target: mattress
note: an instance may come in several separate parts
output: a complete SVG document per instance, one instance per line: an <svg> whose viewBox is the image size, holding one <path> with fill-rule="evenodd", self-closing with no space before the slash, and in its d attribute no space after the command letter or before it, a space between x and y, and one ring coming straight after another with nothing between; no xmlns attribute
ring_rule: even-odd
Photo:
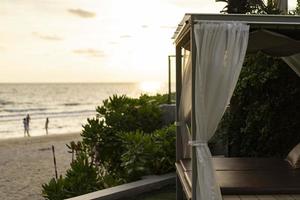
<svg viewBox="0 0 300 200"><path fill-rule="evenodd" d="M242 194L246 195L261 194L300 194L300 170L293 169L288 162L282 159L270 158L224 158L218 157L213 159L213 164L216 171L216 179L221 189L222 194L227 195L233 195ZM187 181L191 186L192 180L191 182L192 173L190 160L185 160L181 161Z"/></svg>

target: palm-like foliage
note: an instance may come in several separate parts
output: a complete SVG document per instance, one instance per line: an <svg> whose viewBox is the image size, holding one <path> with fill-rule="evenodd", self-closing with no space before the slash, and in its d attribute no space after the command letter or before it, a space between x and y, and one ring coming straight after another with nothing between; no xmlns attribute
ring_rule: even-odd
<svg viewBox="0 0 300 200"><path fill-rule="evenodd" d="M266 4L265 4L263 0L216 0L216 2L224 2L228 4L225 6L221 12L225 13L238 14L280 14L280 10L278 8L277 10L277 5L276 1L272 0L268 0Z"/></svg>
<svg viewBox="0 0 300 200"><path fill-rule="evenodd" d="M295 10L295 14L298 15L300 15L300 0L297 0L297 6Z"/></svg>

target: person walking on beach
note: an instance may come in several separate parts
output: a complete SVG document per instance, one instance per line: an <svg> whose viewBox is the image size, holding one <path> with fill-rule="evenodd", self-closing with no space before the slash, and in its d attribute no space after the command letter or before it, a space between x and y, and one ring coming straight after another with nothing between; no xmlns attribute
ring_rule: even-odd
<svg viewBox="0 0 300 200"><path fill-rule="evenodd" d="M28 129L27 126L26 118L23 118L24 132L24 137L26 137L27 129Z"/></svg>
<svg viewBox="0 0 300 200"><path fill-rule="evenodd" d="M45 124L46 135L48 135L48 128L49 120L47 116Z"/></svg>
<svg viewBox="0 0 300 200"><path fill-rule="evenodd" d="M26 118L25 122L26 120L26 128L27 136L30 136L29 131L29 129L30 125L29 127L30 121L30 116L31 115L27 114Z"/></svg>

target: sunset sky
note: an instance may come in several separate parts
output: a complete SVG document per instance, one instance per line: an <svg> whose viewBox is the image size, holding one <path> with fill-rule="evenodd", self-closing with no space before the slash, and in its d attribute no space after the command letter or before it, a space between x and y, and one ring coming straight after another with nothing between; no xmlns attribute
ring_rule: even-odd
<svg viewBox="0 0 300 200"><path fill-rule="evenodd" d="M0 82L128 82L151 81L167 81L167 56L175 53L171 38L172 34L185 13L191 12L202 13L218 13L224 7L224 3L216 3L212 0L80 0L1 0L0 5ZM295 4L296 0L289 1L291 9Z"/></svg>

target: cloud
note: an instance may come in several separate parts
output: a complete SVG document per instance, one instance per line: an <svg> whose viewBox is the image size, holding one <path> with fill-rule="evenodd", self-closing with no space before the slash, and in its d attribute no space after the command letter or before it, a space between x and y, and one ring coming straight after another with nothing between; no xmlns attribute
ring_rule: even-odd
<svg viewBox="0 0 300 200"><path fill-rule="evenodd" d="M84 18L92 18L96 16L96 13L89 11L81 9L68 9L68 13L69 11L70 13L78 16Z"/></svg>
<svg viewBox="0 0 300 200"><path fill-rule="evenodd" d="M181 7L185 7L198 6L202 4L210 4L214 3L214 1L208 0L202 0L201 4L199 0L189 0L187 4L185 1L179 0L167 0L170 2L174 5L180 6Z"/></svg>
<svg viewBox="0 0 300 200"><path fill-rule="evenodd" d="M176 29L176 26L172 26L164 25L162 26L160 26L160 28L165 29L174 29L172 30Z"/></svg>
<svg viewBox="0 0 300 200"><path fill-rule="evenodd" d="M0 46L0 52L5 52L6 50L6 48L2 46Z"/></svg>
<svg viewBox="0 0 300 200"><path fill-rule="evenodd" d="M56 35L43 34L36 32L32 32L32 33L34 36L44 40L54 41L58 41L63 40L62 38Z"/></svg>
<svg viewBox="0 0 300 200"><path fill-rule="evenodd" d="M79 49L73 50L73 53L81 55L89 56L94 57L103 57L105 56L104 52L99 50L88 48L86 49Z"/></svg>
<svg viewBox="0 0 300 200"><path fill-rule="evenodd" d="M121 35L120 38L131 38L133 36L129 35Z"/></svg>

